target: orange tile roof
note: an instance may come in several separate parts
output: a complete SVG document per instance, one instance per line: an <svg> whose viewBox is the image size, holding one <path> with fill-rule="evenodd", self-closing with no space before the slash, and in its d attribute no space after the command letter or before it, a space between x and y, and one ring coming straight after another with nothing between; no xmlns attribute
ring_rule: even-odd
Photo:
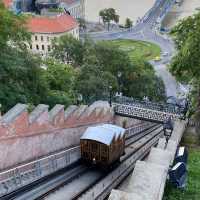
<svg viewBox="0 0 200 200"><path fill-rule="evenodd" d="M40 16L36 16L30 17L27 21L27 27L30 32L35 33L62 33L67 32L77 27L78 25L78 24L75 19L71 16L67 14L62 14L52 17Z"/></svg>
<svg viewBox="0 0 200 200"><path fill-rule="evenodd" d="M12 4L12 0L3 0L3 2L6 8L9 8Z"/></svg>

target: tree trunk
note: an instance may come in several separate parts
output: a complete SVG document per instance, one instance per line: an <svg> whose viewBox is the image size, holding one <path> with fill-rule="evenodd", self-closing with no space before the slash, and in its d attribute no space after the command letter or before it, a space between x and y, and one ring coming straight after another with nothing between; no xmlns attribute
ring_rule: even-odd
<svg viewBox="0 0 200 200"><path fill-rule="evenodd" d="M199 119L200 117L200 87L199 85L198 92L198 100L197 111L197 115Z"/></svg>
<svg viewBox="0 0 200 200"><path fill-rule="evenodd" d="M108 32L110 29L110 22L108 22Z"/></svg>

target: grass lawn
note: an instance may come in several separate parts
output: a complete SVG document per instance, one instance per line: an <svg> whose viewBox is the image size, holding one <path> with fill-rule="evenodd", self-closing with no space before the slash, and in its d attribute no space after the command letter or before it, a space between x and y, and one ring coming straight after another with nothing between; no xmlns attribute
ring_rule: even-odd
<svg viewBox="0 0 200 200"><path fill-rule="evenodd" d="M145 60L150 60L160 55L161 50L160 47L155 44L148 42L139 41L129 40L121 39L123 40L114 40L110 42L117 45L121 48L119 49L121 49L127 52L132 60L134 60L140 58L144 59Z"/></svg>
<svg viewBox="0 0 200 200"><path fill-rule="evenodd" d="M198 136L194 131L193 129L188 128L186 131L182 140L182 145L187 147L189 152L188 167L188 177L187 184L185 190L181 190L173 188L168 182L165 189L165 194L163 200L200 200L200 151L199 140Z"/></svg>

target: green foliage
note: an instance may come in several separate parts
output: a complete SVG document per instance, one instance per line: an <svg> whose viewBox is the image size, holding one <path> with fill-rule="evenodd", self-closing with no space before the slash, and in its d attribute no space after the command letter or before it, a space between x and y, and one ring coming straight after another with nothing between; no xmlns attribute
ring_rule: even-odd
<svg viewBox="0 0 200 200"><path fill-rule="evenodd" d="M75 73L73 68L69 65L64 64L52 59L47 59L45 63L45 65L47 68L45 74L46 82L47 82L50 89L54 90L67 91L71 92L72 88L73 88L74 76Z"/></svg>
<svg viewBox="0 0 200 200"><path fill-rule="evenodd" d="M75 73L74 69L70 66L59 62L53 59L47 59L44 64L46 68L44 75L45 82L48 86L48 94L46 100L45 98L45 103L51 106L55 105L56 104L62 104L66 106L73 102L74 101L73 90L74 85Z"/></svg>
<svg viewBox="0 0 200 200"><path fill-rule="evenodd" d="M31 54L27 49L26 45L30 38L30 34L26 31L25 26L26 19L23 15L17 16L9 11L0 3L0 44L1 48L0 57L0 102L2 105L2 111L5 112L19 102L30 105L30 112L34 106L40 103L48 103L52 106L57 103L61 103L67 106L73 99L72 94L74 78L74 70L70 67L64 64L62 64L51 59L43 63L39 56ZM45 65L47 69L41 68Z"/></svg>
<svg viewBox="0 0 200 200"><path fill-rule="evenodd" d="M77 39L76 39L71 35L67 35L60 37L59 40L55 40L53 43L53 52L52 56L56 57L55 58L64 62L68 62L70 60L72 63L72 65L77 66L81 65L83 60L84 50L83 43Z"/></svg>
<svg viewBox="0 0 200 200"><path fill-rule="evenodd" d="M191 98L196 101L193 101L193 105L200 110L200 59L199 54L200 56L200 50L199 46L200 42L200 13L198 13L179 22L179 24L173 29L171 33L176 43L178 51L177 55L174 57L170 66L170 71L171 71L173 75L175 75L178 80L184 83L188 83L193 86L193 91L196 91L192 93L191 94Z"/></svg>
<svg viewBox="0 0 200 200"><path fill-rule="evenodd" d="M144 60L146 61L151 60L160 55L161 50L160 47L155 44L148 42L141 41L137 41L125 39L121 39L117 40L114 40L110 42L118 46L119 49L124 51L127 55L128 54L131 59L131 61L135 62L135 60Z"/></svg>
<svg viewBox="0 0 200 200"><path fill-rule="evenodd" d="M70 35L66 35L54 41L53 48L53 52L50 59L42 60L39 56L31 53L26 47L31 35L26 31L25 26L26 18L23 16L16 16L6 9L0 3L0 43L1 47L0 58L0 102L2 105L2 111L5 112L19 102L28 104L30 112L38 103L49 104L51 107L58 103L66 105L76 102L77 95L82 93L84 102L88 103L95 100L105 98L109 96L109 86L112 86L112 90L113 94L120 90L126 95L132 96L143 97L141 91L149 92L150 97L162 98L162 84L157 79L151 66L141 60L138 60L133 62L128 54L116 45L105 42L94 43L90 39L85 38L84 42L77 40ZM111 8L110 12L112 16L115 12ZM72 65L66 65L70 61ZM114 19L117 21L117 17Z"/></svg>
<svg viewBox="0 0 200 200"><path fill-rule="evenodd" d="M199 168L200 162L200 152L197 148L197 150L193 149L190 149L189 152L188 171L188 176L187 185L185 190L176 189L174 188L168 183L166 188L163 200L199 200L200 198L200 180L199 182L200 172Z"/></svg>
<svg viewBox="0 0 200 200"><path fill-rule="evenodd" d="M85 19L81 18L78 18L78 21L80 30L85 31L86 29L87 28Z"/></svg>
<svg viewBox="0 0 200 200"><path fill-rule="evenodd" d="M99 42L95 43L89 39L87 37L84 42L79 41L81 44L76 46L82 49L76 51L78 52L84 52L81 55L77 71L77 77L75 81L75 93L80 93L83 95L83 99L86 103L96 99L101 99L109 96L109 88L110 84L114 93L120 90L124 95L136 97L141 98L146 95L149 95L149 98L153 100L164 100L165 96L164 86L162 81L156 76L153 69L151 65L147 63L140 59L131 60L130 56L127 52L120 49L119 46L114 44L110 42ZM67 44L71 41L71 37L68 42L61 44L66 47L59 53L62 55L66 55L68 47ZM68 40L68 36L63 36L62 41ZM52 55L55 55L54 51Z"/></svg>
<svg viewBox="0 0 200 200"><path fill-rule="evenodd" d="M55 90L50 90L46 98L44 103L48 105L52 108L54 106L56 105L54 104L61 104L66 106L66 107L70 105L71 103L72 105L72 99L67 92L63 91Z"/></svg>
<svg viewBox="0 0 200 200"><path fill-rule="evenodd" d="M109 88L110 84L115 90L117 86L117 82L115 78L110 72L102 71L101 71L99 66L91 65L85 65L81 67L80 72L77 78L76 85L77 92L82 94L84 102L89 103L96 100L107 98L109 95Z"/></svg>
<svg viewBox="0 0 200 200"><path fill-rule="evenodd" d="M26 31L25 26L26 19L23 15L17 16L11 12L4 8L4 7L0 2L0 44L1 48L0 59L0 101L2 105L2 111L4 112L19 102L24 103L37 104L46 98L47 92L47 85L44 81L43 76L44 70L40 66L41 61L39 57L30 53L26 48L26 43L30 38L30 34Z"/></svg>
<svg viewBox="0 0 200 200"><path fill-rule="evenodd" d="M3 45L7 46L8 45L7 42L10 41L10 45L11 44L16 47L24 47L25 41L28 41L26 40L30 39L30 34L26 32L25 23L26 18L22 15L17 16L12 13L13 12L6 10L2 2L0 0L0 45L2 49Z"/></svg>
<svg viewBox="0 0 200 200"><path fill-rule="evenodd" d="M131 28L133 25L133 21L131 19L127 18L126 19L125 24L125 28Z"/></svg>
<svg viewBox="0 0 200 200"><path fill-rule="evenodd" d="M107 8L109 9L104 9L99 12L99 16L101 17L104 24L105 25L106 23L108 27L108 31L110 26L111 21L116 22L114 23L119 23L119 15L117 15L115 9L113 8Z"/></svg>

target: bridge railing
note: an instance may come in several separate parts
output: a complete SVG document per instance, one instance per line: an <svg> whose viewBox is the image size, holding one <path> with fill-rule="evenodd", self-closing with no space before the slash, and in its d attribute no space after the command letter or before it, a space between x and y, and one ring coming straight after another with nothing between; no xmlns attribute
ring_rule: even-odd
<svg viewBox="0 0 200 200"><path fill-rule="evenodd" d="M158 111L171 113L181 115L182 109L184 108L178 107L176 106L171 104L157 103L149 101L141 100L140 100L133 98L121 96L122 97L114 97L113 101L116 103L126 105L130 105L135 106L140 108L144 108Z"/></svg>

